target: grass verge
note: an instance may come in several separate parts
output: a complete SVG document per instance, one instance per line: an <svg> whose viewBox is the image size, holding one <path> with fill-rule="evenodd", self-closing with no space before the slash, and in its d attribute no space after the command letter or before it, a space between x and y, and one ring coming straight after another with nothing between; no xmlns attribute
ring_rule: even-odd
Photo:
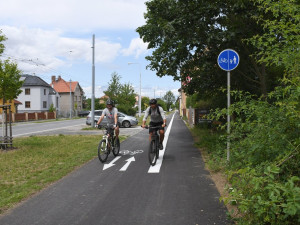
<svg viewBox="0 0 300 225"><path fill-rule="evenodd" d="M97 157L97 146L100 138L99 135L82 136L80 135L68 136L61 135L57 136L34 136L14 139L14 146L17 150L5 151L0 151L0 213L2 213L28 197L46 187L50 184L60 179L78 167L96 157ZM123 136L119 136L121 141L127 138Z"/></svg>

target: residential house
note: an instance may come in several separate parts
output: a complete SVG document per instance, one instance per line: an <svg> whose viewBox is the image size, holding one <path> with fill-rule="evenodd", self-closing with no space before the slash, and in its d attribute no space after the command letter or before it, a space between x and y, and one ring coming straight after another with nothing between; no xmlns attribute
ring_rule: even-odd
<svg viewBox="0 0 300 225"><path fill-rule="evenodd" d="M22 104L18 106L18 113L29 112L44 112L49 111L51 104L59 111L60 101L58 93L47 83L44 80L37 76L29 75L21 75L21 79L25 81L21 87L22 93L18 96L17 101L21 102Z"/></svg>
<svg viewBox="0 0 300 225"><path fill-rule="evenodd" d="M16 100L9 100L5 102L7 103L3 104L3 99L0 99L0 105L11 105L11 109L12 113L18 113L18 105L21 105L22 103ZM2 108L0 108L0 115L2 112Z"/></svg>
<svg viewBox="0 0 300 225"><path fill-rule="evenodd" d="M77 115L79 111L83 110L82 109L82 107L83 97L84 93L81 87L77 81L73 81L67 82L59 76L56 80L56 76L52 76L51 78L52 82L51 82L50 86L54 88L55 91L59 93L60 97L60 108L59 115L65 117L69 117L71 112L72 114L73 115Z"/></svg>

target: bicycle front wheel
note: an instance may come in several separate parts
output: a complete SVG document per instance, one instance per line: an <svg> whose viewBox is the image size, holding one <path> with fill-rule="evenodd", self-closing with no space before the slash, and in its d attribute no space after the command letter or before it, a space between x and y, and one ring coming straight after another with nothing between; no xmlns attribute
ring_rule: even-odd
<svg viewBox="0 0 300 225"><path fill-rule="evenodd" d="M150 165L154 166L156 164L157 158L156 148L156 144L154 140L153 139L150 143L149 147L148 156Z"/></svg>
<svg viewBox="0 0 300 225"><path fill-rule="evenodd" d="M106 144L106 140L101 140L98 146L98 157L99 159L102 163L106 161L108 157L109 152L107 151Z"/></svg>
<svg viewBox="0 0 300 225"><path fill-rule="evenodd" d="M119 154L120 148L120 143L119 138L114 137L113 146L113 155L116 156Z"/></svg>

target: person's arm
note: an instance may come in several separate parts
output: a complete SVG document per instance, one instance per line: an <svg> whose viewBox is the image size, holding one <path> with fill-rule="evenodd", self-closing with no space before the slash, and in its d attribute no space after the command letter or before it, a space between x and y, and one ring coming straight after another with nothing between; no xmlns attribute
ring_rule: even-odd
<svg viewBox="0 0 300 225"><path fill-rule="evenodd" d="M145 128L146 121L148 117L149 113L150 107L148 107L145 112L145 114L143 118L143 120L142 127Z"/></svg>
<svg viewBox="0 0 300 225"><path fill-rule="evenodd" d="M104 118L104 114L103 112L99 119L97 123L97 125L99 125L103 119Z"/></svg>
<svg viewBox="0 0 300 225"><path fill-rule="evenodd" d="M115 126L117 126L118 122L118 115L117 117L118 112L117 108L115 108L115 112L114 116L115 122Z"/></svg>
<svg viewBox="0 0 300 225"><path fill-rule="evenodd" d="M102 114L99 119L97 123L97 125L99 125L103 119L105 114L105 110L103 110Z"/></svg>
<svg viewBox="0 0 300 225"><path fill-rule="evenodd" d="M166 125L166 116L164 111L162 107L159 107L160 113L163 119L163 123L162 127L165 127Z"/></svg>

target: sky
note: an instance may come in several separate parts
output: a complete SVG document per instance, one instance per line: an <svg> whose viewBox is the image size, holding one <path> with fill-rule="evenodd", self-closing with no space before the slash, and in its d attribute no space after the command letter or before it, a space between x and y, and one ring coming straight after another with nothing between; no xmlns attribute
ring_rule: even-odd
<svg viewBox="0 0 300 225"><path fill-rule="evenodd" d="M144 57L151 54L151 50L147 50L147 44L142 41L135 29L145 24L144 14L146 10L145 0L21 0L0 0L0 30L9 39L4 42L5 50L0 59L9 58L16 63L23 74L29 74L39 76L49 84L52 76L61 76L64 80L78 81L84 91L87 98L91 98L92 90L92 38L95 34L95 98L101 97L111 79L111 74L116 71L121 77L120 83L124 84L130 83L138 94L140 89L140 74L141 76L141 94L150 98L163 97L167 91L172 91L177 98L181 82L175 82L171 76L158 77L155 72L145 68L149 63Z"/></svg>

